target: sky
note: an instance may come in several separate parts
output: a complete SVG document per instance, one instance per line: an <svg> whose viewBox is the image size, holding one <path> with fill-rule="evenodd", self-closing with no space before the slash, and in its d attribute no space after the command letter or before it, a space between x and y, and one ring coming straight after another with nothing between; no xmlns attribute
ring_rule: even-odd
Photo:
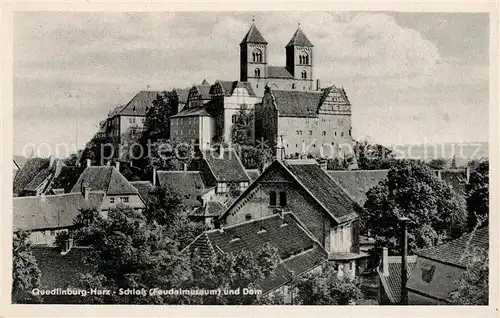
<svg viewBox="0 0 500 318"><path fill-rule="evenodd" d="M71 149L83 146L97 130L98 125L116 105L126 104L139 90L160 90L189 87L206 79L212 84L215 80L239 80L239 44L254 20L257 27L268 42L268 65L285 66L285 47L300 23L300 27L314 45L313 77L320 78L322 87L333 84L344 88L352 104L353 136L360 140L368 140L386 145L488 141L489 67L489 15L484 13L326 12L133 12L129 13L91 12L33 12L15 12L14 19L14 154L21 154L30 144L53 151L64 144Z"/></svg>

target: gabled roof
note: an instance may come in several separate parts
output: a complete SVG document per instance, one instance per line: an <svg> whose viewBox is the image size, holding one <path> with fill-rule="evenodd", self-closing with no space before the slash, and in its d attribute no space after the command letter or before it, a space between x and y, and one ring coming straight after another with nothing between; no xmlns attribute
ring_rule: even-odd
<svg viewBox="0 0 500 318"><path fill-rule="evenodd" d="M466 253L467 249L471 250L478 248L485 250L488 250L489 246L489 227L486 226L447 243L437 246L421 250L415 252L419 257L423 257L443 263L453 265L458 267L465 268L469 260Z"/></svg>
<svg viewBox="0 0 500 318"><path fill-rule="evenodd" d="M208 103L204 105L199 107L185 108L175 115L174 115L169 118L189 117L193 116L208 117L212 117L212 116L207 110Z"/></svg>
<svg viewBox="0 0 500 318"><path fill-rule="evenodd" d="M177 94L179 99L179 103L186 104L188 100L188 96L189 94L190 88L185 88L183 89L174 89L174 90Z"/></svg>
<svg viewBox="0 0 500 318"><path fill-rule="evenodd" d="M366 200L366 192L371 188L377 185L382 180L386 178L389 170L355 170L351 171L328 171L328 174L341 185L344 190L361 206L363 206Z"/></svg>
<svg viewBox="0 0 500 318"><path fill-rule="evenodd" d="M317 117L317 112L322 97L322 93L318 92L294 91L272 90L272 95L274 96L277 107L278 108L280 117Z"/></svg>
<svg viewBox="0 0 500 318"><path fill-rule="evenodd" d="M74 218L80 213L80 209L89 208L99 208L104 197L104 192L90 192L88 201L86 201L83 195L79 193L71 193L55 195L48 195L25 197L17 197L13 199L13 223L14 229L33 230L68 227L73 225Z"/></svg>
<svg viewBox="0 0 500 318"><path fill-rule="evenodd" d="M130 183L114 166L91 166L90 167L86 167L71 190L71 192L82 192L84 187L88 187L93 191L102 191L109 195L139 194L138 190L133 186Z"/></svg>
<svg viewBox="0 0 500 318"><path fill-rule="evenodd" d="M286 46L286 47L295 46L302 46L313 47L312 43L309 40L300 28L300 26L295 32L294 34Z"/></svg>
<svg viewBox="0 0 500 318"><path fill-rule="evenodd" d="M246 169L247 174L253 182L260 174L260 171L257 169Z"/></svg>
<svg viewBox="0 0 500 318"><path fill-rule="evenodd" d="M201 172L197 171L157 171L157 180L159 185L163 187L172 187L183 199L184 204L189 207L198 207L202 205L202 202L197 198L206 191L208 187L204 184Z"/></svg>
<svg viewBox="0 0 500 318"><path fill-rule="evenodd" d="M153 107L153 102L159 94L161 96L163 93L163 91L141 91L135 95L119 112L120 115L141 116L145 116L147 112L147 108Z"/></svg>
<svg viewBox="0 0 500 318"><path fill-rule="evenodd" d="M389 256L388 261L388 274L386 277L379 269L378 274L385 292L389 299L392 304L399 304L401 300L401 266L402 262L401 260L401 256ZM407 256L407 278L409 278L414 267L417 261L417 256Z"/></svg>
<svg viewBox="0 0 500 318"><path fill-rule="evenodd" d="M246 172L244 167L234 149L226 149L221 153L208 150L202 151L203 158L208 165L212 174L217 182L250 182L250 179Z"/></svg>
<svg viewBox="0 0 500 318"><path fill-rule="evenodd" d="M151 199L150 197L151 193L154 189L154 187L150 181L134 181L130 182L138 191L140 195L146 203L149 203Z"/></svg>
<svg viewBox="0 0 500 318"><path fill-rule="evenodd" d="M249 30L244 37L240 44L241 45L247 43L253 43L268 44L268 43L264 38L260 32L255 25L256 24L252 24Z"/></svg>
<svg viewBox="0 0 500 318"><path fill-rule="evenodd" d="M288 70L286 67L268 66L267 69L267 78L276 78L293 79L294 77Z"/></svg>
<svg viewBox="0 0 500 318"><path fill-rule="evenodd" d="M19 170L14 179L13 183L13 187L14 193L17 193L24 190L42 170L46 169L50 167L50 158L28 158L25 163L23 167Z"/></svg>
<svg viewBox="0 0 500 318"><path fill-rule="evenodd" d="M51 185L50 184L50 189L46 189L49 191L55 189L64 189L64 193L69 193L78 180L83 171L85 170L85 166L63 166L59 174L54 179Z"/></svg>
<svg viewBox="0 0 500 318"><path fill-rule="evenodd" d="M268 243L277 249L281 261L273 276L258 283L265 294L289 282L294 277L304 273L319 265L327 259L327 253L316 240L305 231L304 227L292 213L284 213L283 216L275 215L219 229L207 231L196 238L184 251L191 252L197 250L202 255L207 256L214 253L238 253L245 250L254 253L258 252L263 245Z"/></svg>
<svg viewBox="0 0 500 318"><path fill-rule="evenodd" d="M285 166L299 182L339 223L356 218L358 213L355 211L361 208L342 188L335 180L331 178L327 172L323 170L319 164L314 160L284 160Z"/></svg>
<svg viewBox="0 0 500 318"><path fill-rule="evenodd" d="M225 96L232 96L233 93L236 88L241 88L239 87L245 88L250 96L256 96L252 86L250 82L232 81L215 80L217 81L213 85L219 84L221 85L223 92ZM212 91L212 87L210 91L211 93Z"/></svg>

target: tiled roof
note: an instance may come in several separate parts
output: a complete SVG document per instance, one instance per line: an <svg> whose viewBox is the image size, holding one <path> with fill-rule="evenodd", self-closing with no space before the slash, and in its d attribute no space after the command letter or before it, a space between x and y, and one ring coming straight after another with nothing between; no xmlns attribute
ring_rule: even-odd
<svg viewBox="0 0 500 318"><path fill-rule="evenodd" d="M401 299L401 263L401 256L390 256L388 260L388 274L390 275L385 276L379 269L378 274L381 281L383 287L389 299L392 304L399 304ZM407 256L407 262L408 266L407 273L407 278L409 278L417 260L417 256Z"/></svg>
<svg viewBox="0 0 500 318"><path fill-rule="evenodd" d="M177 94L178 94L179 102L179 103L186 104L187 102L190 89L191 88L186 88L182 89L174 89Z"/></svg>
<svg viewBox="0 0 500 318"><path fill-rule="evenodd" d="M150 201L150 194L154 189L153 185L148 181L133 181L131 182L130 182L138 191L140 195L144 200L147 203L151 202Z"/></svg>
<svg viewBox="0 0 500 318"><path fill-rule="evenodd" d="M195 85L194 88L196 88L198 92L203 100L209 100L211 99L210 90L211 85L207 84L209 85Z"/></svg>
<svg viewBox="0 0 500 318"><path fill-rule="evenodd" d="M177 114L173 116L169 117L171 118L186 117L194 116L198 116L211 117L211 116L206 109L207 104L205 105L200 107L186 108L181 111Z"/></svg>
<svg viewBox="0 0 500 318"><path fill-rule="evenodd" d="M89 199L87 202L81 193L71 193L55 195L23 197L17 197L13 199L13 225L15 229L34 230L41 229L67 227L73 225L73 221L83 208L99 208L105 193L100 192L89 193Z"/></svg>
<svg viewBox="0 0 500 318"><path fill-rule="evenodd" d="M260 173L258 169L246 169L247 174L250 178L252 182L253 181L260 175Z"/></svg>
<svg viewBox="0 0 500 318"><path fill-rule="evenodd" d="M465 253L467 248L471 249L478 248L488 250L489 246L489 227L487 226L472 232L450 242L437 246L414 252L419 256L423 257L444 263L450 264L461 267L466 267L468 260Z"/></svg>
<svg viewBox="0 0 500 318"><path fill-rule="evenodd" d="M293 46L302 46L313 47L312 43L309 40L300 28L301 27L299 27L294 34L291 39L286 46L286 47Z"/></svg>
<svg viewBox="0 0 500 318"><path fill-rule="evenodd" d="M255 93L252 86L250 82L232 81L228 81L216 80L215 84L219 83L222 87L225 96L231 96L236 88L238 88L242 87L247 89L249 95L251 96L255 96Z"/></svg>
<svg viewBox="0 0 500 318"><path fill-rule="evenodd" d="M268 66L267 69L267 78L281 78L292 79L295 77L284 67Z"/></svg>
<svg viewBox="0 0 500 318"><path fill-rule="evenodd" d="M217 182L250 182L250 179L246 173L245 169L234 149L224 149L223 153L208 151L203 151L203 158L207 163L213 175Z"/></svg>
<svg viewBox="0 0 500 318"><path fill-rule="evenodd" d="M192 252L197 249L203 255L208 255L215 252L230 253L238 253L244 250L256 253L264 244L269 243L278 250L281 261L274 275L260 283L264 294L290 281L293 276L299 275L319 265L327 259L327 253L315 239L305 232L303 226L292 213L284 213L283 216L277 215L242 223L219 230L212 230L205 232L196 239L185 249Z"/></svg>
<svg viewBox="0 0 500 318"><path fill-rule="evenodd" d="M134 194L139 194L138 190L133 186L130 183L114 166L91 166L90 167L86 167L71 190L71 192L82 192L84 187L88 187L93 191L104 191L107 195Z"/></svg>
<svg viewBox="0 0 500 318"><path fill-rule="evenodd" d="M145 116L147 112L146 108L153 107L153 102L157 97L157 95L162 95L164 91L141 91L135 95L119 112L120 115L128 115Z"/></svg>
<svg viewBox="0 0 500 318"><path fill-rule="evenodd" d="M192 210L189 214L190 216L211 217L217 217L221 215L224 212L226 207L223 203L216 201L208 201L205 206Z"/></svg>
<svg viewBox="0 0 500 318"><path fill-rule="evenodd" d="M20 191L24 190L43 169L49 168L50 162L50 158L30 158L26 160L26 161L23 167L19 170L14 179L13 184L14 193L18 193Z"/></svg>
<svg viewBox="0 0 500 318"><path fill-rule="evenodd" d="M317 117L317 110L320 105L320 101L322 97L322 93L316 92L296 91L292 91L272 90L272 93L275 99L276 104L278 108L280 117Z"/></svg>
<svg viewBox="0 0 500 318"><path fill-rule="evenodd" d="M26 191L34 191L38 188L39 188L42 183L48 178L52 175L53 171L54 170L49 167L42 169L30 182L24 189Z"/></svg>
<svg viewBox="0 0 500 318"><path fill-rule="evenodd" d="M159 185L163 187L172 187L183 199L184 204L189 207L197 207L202 205L202 201L198 200L198 196L202 195L207 188L204 183L202 177L201 172L197 171L157 171L157 180Z"/></svg>
<svg viewBox="0 0 500 318"><path fill-rule="evenodd" d="M366 200L366 192L371 188L375 186L382 180L387 177L388 170L356 170L352 171L328 171L328 174L341 185L344 190L361 206L363 206Z"/></svg>
<svg viewBox="0 0 500 318"><path fill-rule="evenodd" d="M327 172L323 170L315 160L285 160L284 162L287 169L312 196L340 223L357 217L357 211L360 207L342 188L336 181L329 176Z"/></svg>
<svg viewBox="0 0 500 318"><path fill-rule="evenodd" d="M249 43L257 43L266 44L268 43L264 38L260 32L256 27L255 24L252 24L249 30L243 39L240 44Z"/></svg>
<svg viewBox="0 0 500 318"><path fill-rule="evenodd" d="M435 172L440 174L442 180L446 182L455 192L457 194L463 197L467 196L466 195L466 191L467 171L464 169L445 169Z"/></svg>
<svg viewBox="0 0 500 318"><path fill-rule="evenodd" d="M63 166L59 174L54 179L51 185L49 190L56 189L64 189L64 193L69 193L75 184L82 173L86 168L83 166Z"/></svg>
<svg viewBox="0 0 500 318"><path fill-rule="evenodd" d="M21 170L27 160L27 158L23 156L19 155L15 155L14 154L13 159L15 163Z"/></svg>
<svg viewBox="0 0 500 318"><path fill-rule="evenodd" d="M63 255L55 248L46 246L32 246L32 253L36 260L38 267L41 271L40 284L42 288L60 288L64 289L68 287L77 287L77 279L78 274L85 274L90 273L91 267L84 264L84 258L89 254L90 250L89 248L79 247L73 247L67 254ZM47 299L44 295L44 301ZM61 296L54 296L55 298Z"/></svg>

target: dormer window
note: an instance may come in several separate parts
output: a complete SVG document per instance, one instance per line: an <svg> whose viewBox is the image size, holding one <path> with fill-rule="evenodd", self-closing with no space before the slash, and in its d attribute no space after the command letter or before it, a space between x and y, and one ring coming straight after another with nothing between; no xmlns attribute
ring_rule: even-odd
<svg viewBox="0 0 500 318"><path fill-rule="evenodd" d="M261 227L259 231L256 233L259 234L266 233L268 231L263 227Z"/></svg>
<svg viewBox="0 0 500 318"><path fill-rule="evenodd" d="M436 267L435 265L425 264L421 267L422 273L422 280L427 283L431 283L429 282L432 280Z"/></svg>
<svg viewBox="0 0 500 318"><path fill-rule="evenodd" d="M242 239L238 236L233 237L230 241L231 243L234 242L240 241Z"/></svg>

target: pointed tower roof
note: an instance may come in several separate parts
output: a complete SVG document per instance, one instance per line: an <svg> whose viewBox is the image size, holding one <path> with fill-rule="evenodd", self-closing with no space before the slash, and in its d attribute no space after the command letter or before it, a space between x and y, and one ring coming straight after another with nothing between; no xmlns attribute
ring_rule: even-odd
<svg viewBox="0 0 500 318"><path fill-rule="evenodd" d="M299 27L294 34L291 39L286 46L286 47L295 46L302 46L313 47L313 45L306 36L300 28L301 27Z"/></svg>
<svg viewBox="0 0 500 318"><path fill-rule="evenodd" d="M260 32L256 27L254 22L240 44L253 43L255 43L268 44L268 43L264 38Z"/></svg>

